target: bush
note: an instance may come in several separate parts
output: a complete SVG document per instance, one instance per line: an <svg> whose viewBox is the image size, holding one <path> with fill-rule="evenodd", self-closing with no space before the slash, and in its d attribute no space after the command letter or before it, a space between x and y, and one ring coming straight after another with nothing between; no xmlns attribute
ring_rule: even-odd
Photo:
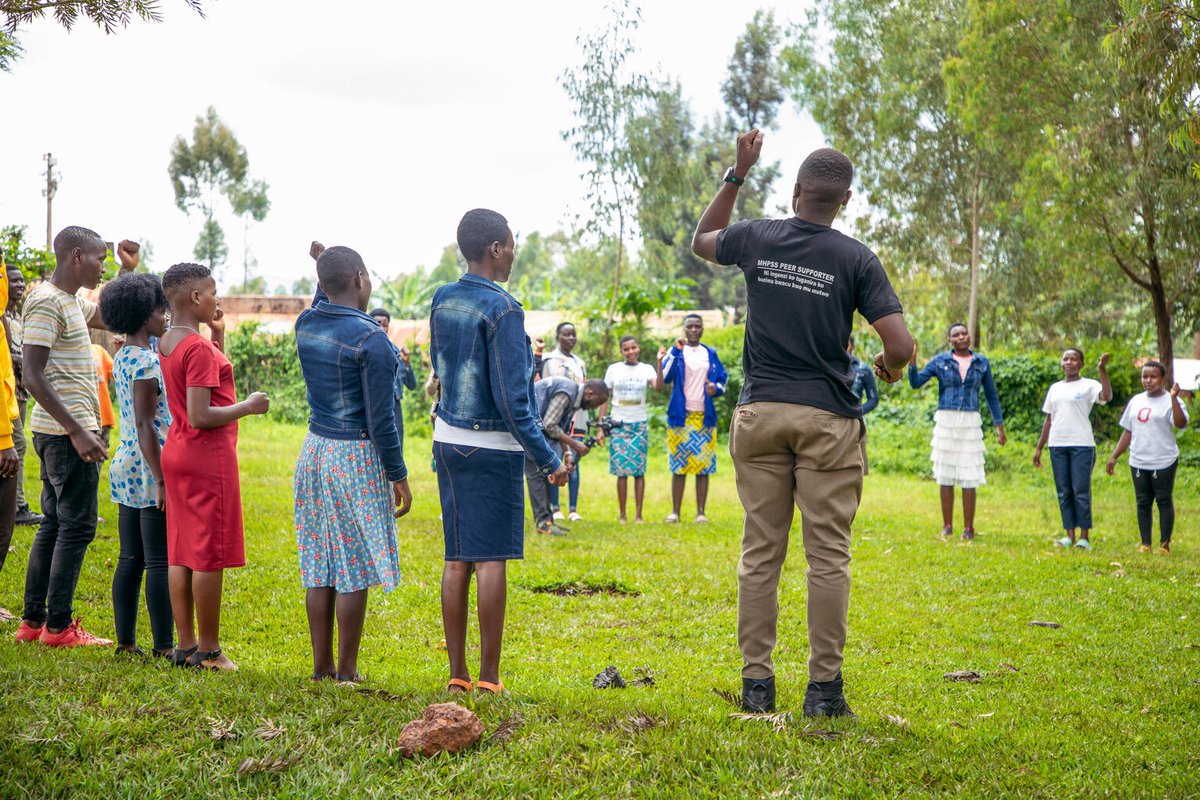
<svg viewBox="0 0 1200 800"><path fill-rule="evenodd" d="M274 334L263 332L257 323L244 323L228 332L224 349L233 366L235 380L241 396L257 391L266 392L271 402L269 416L282 421L301 424L308 422L309 410L306 397L306 389L298 359L294 333Z"/></svg>

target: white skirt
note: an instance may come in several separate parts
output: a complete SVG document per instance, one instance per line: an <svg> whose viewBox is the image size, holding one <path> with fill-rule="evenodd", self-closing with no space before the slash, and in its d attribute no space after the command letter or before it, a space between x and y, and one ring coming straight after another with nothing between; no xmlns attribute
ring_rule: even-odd
<svg viewBox="0 0 1200 800"><path fill-rule="evenodd" d="M985 467L985 457L980 412L974 411L937 410L934 417L935 426L931 443L932 451L933 477L939 485L973 488L986 484Z"/></svg>

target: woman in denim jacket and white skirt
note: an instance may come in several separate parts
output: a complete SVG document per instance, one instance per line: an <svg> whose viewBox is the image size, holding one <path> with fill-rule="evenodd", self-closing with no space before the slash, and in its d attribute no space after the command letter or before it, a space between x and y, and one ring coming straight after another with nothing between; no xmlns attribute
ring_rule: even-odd
<svg viewBox="0 0 1200 800"><path fill-rule="evenodd" d="M998 444L1006 445L1001 406L988 359L971 351L971 335L965 323L953 323L946 334L952 350L937 354L918 372L916 365L917 353L914 349L908 372L910 386L918 390L933 378L938 380L939 393L931 455L934 477L939 484L943 522L942 539L949 538L953 533L954 488L958 487L962 490L964 525L962 540L969 543L975 536L974 522L977 487L986 483L984 460L985 454L979 408L979 391L983 390L996 429Z"/></svg>
<svg viewBox="0 0 1200 800"><path fill-rule="evenodd" d="M442 584L442 615L450 667L449 692L471 692L476 687L498 694L504 691L499 669L506 600L506 561L523 558L524 528L524 478L526 453L542 474L559 487L567 483L568 469L543 435L533 394L534 362L520 304L498 285L511 275L515 243L505 218L492 210L470 210L458 225L457 242L467 261L468 271L455 283L442 286L434 294L430 319L430 350L433 370L441 380L441 393L435 408L434 452L442 510L445 556ZM465 657L468 593L472 573L476 576L481 653L478 681L472 684Z"/></svg>

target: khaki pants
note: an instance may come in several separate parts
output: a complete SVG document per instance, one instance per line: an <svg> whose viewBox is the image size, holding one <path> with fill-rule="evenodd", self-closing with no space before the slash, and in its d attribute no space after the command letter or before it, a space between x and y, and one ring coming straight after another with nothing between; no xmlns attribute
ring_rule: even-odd
<svg viewBox="0 0 1200 800"><path fill-rule="evenodd" d="M739 566L738 639L744 661L743 678L761 679L774 675L771 655L775 645L778 614L778 583L785 558L795 507L801 510L803 543L807 562L809 661L809 679L823 682L835 678L841 669L846 635L850 582L850 533L862 493L863 461L861 442L865 429L862 422L809 406L765 401L738 406L731 425L730 446L739 496L745 510L742 554Z"/></svg>

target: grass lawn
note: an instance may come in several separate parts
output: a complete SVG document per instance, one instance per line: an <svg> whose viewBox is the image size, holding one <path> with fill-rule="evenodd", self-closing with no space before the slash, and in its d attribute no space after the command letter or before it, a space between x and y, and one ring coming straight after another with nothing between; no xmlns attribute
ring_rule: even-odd
<svg viewBox="0 0 1200 800"><path fill-rule="evenodd" d="M798 537L783 576L777 669L781 715L770 720L737 718L727 698L741 690L735 632L740 515L727 453L712 486L708 526L659 524L668 509L669 484L661 451L652 461L647 526L615 525L615 493L601 451L583 461L582 522L566 538L527 537L525 561L510 565L508 621L502 675L512 697L466 699L487 726L484 743L460 755L406 761L394 748L401 728L429 703L447 700L439 602L442 543L428 441L407 442L415 508L398 529L404 578L396 592L372 595L360 668L370 679L363 688L313 683L292 526L292 467L304 430L253 418L240 428L249 567L227 573L222 645L242 669L236 674L209 674L114 660L110 649L62 651L12 643L13 621L0 629L0 797L172 798L221 797L761 797L934 796L1051 798L1200 796L1200 483L1194 469L1181 472L1175 553L1138 556L1132 489L1124 465L1115 479L1096 474L1097 547L1090 553L1058 552L1050 545L1058 523L1050 470L1009 469L980 491L979 537L972 546L942 543L935 485L900 474L871 474L855 528L853 589L845 674L848 698L860 719L816 723L799 715L806 677L805 582ZM112 637L110 583L117 554L116 511L102 485L102 526L86 560L75 605L90 630ZM20 528L0 581L0 603L19 614L31 528ZM601 691L590 680L611 663L628 679L649 674L654 685ZM576 582L629 592L562 596L536 590ZM944 673L976 669L979 683L951 682ZM1011 442L1012 463L1027 462L1029 446ZM883 456L886 432L872 429L872 448ZM37 459L30 451L26 485L36 487ZM139 620L140 644L150 647L144 609ZM507 736L486 738L506 722L520 725ZM1061 628L1030 627L1033 620L1057 622ZM477 664L475 629L468 644Z"/></svg>

